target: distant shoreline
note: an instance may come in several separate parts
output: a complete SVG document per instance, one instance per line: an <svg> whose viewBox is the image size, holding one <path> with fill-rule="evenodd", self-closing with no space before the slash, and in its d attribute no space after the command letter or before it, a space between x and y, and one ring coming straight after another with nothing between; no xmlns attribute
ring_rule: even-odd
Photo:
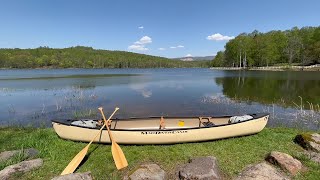
<svg viewBox="0 0 320 180"><path fill-rule="evenodd" d="M208 69L211 67L156 67L150 68L152 67L146 68L114 68L110 67L100 68L68 68L54 67L50 68L46 67L42 68L0 68L0 70L48 70L65 69L195 69L200 68L204 69Z"/></svg>
<svg viewBox="0 0 320 180"><path fill-rule="evenodd" d="M212 67L209 69L222 70L252 70L269 71L320 71L320 64L315 64L317 65L305 66L274 66L256 67L251 67L247 68L241 67Z"/></svg>

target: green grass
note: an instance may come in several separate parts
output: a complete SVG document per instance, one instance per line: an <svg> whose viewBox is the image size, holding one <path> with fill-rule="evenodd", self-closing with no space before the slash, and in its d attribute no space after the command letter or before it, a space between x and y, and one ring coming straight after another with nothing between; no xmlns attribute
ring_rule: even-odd
<svg viewBox="0 0 320 180"><path fill-rule="evenodd" d="M129 145L120 145L125 154L129 163L129 167L121 171L117 171L114 164L110 150L110 145L94 144L90 147L88 158L76 171L81 172L91 171L93 175L96 179L122 179L122 176L131 172L140 164L150 162L156 163L162 167L170 175L172 179L178 166L188 162L189 158L200 156L207 156L211 155L217 157L221 169L225 178L230 179L238 175L244 167L250 164L262 162L268 153L274 150L288 153L300 160L309 170L300 174L295 179L317 179L320 175L320 166L310 161L299 153L303 149L292 141L297 134L302 132L296 129L278 128L267 128L255 135L208 142L179 144L173 145L145 145L141 146ZM24 179L49 179L59 174L69 162L81 149L85 147L86 143L73 142L60 139L55 133L53 129L30 129L4 128L0 130L0 151L34 147L40 151L39 157L44 158L44 164L40 169L24 174L18 174L19 178ZM5 166L0 164L2 170ZM15 160L10 163L15 163Z"/></svg>

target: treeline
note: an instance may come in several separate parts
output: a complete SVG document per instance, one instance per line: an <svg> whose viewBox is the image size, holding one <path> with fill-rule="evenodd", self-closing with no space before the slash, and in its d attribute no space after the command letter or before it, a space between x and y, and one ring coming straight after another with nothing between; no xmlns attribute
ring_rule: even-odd
<svg viewBox="0 0 320 180"><path fill-rule="evenodd" d="M293 65L293 63L303 65L307 65L320 63L320 27L304 27L300 29L295 27L290 30L282 31L272 31L265 33L261 33L256 30L251 33L243 33L239 35L234 39L230 40L225 46L225 51L219 51L212 62L212 66L237 67L245 67L268 66L283 64Z"/></svg>
<svg viewBox="0 0 320 180"><path fill-rule="evenodd" d="M186 62L168 59L166 58L147 55L129 52L121 51L97 50L90 47L76 46L78 47L73 47L61 49L55 49L47 47L41 47L34 49L0 49L0 68L156 68L189 67L210 67L210 61L204 61L200 62L196 61L192 62Z"/></svg>

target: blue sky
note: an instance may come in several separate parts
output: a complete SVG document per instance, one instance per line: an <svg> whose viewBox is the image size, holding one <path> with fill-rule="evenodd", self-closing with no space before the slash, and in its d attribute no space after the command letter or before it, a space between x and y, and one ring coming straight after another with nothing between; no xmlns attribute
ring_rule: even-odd
<svg viewBox="0 0 320 180"><path fill-rule="evenodd" d="M99 49L122 50L167 57L180 57L189 54L196 56L214 55L218 51L223 49L226 42L231 38L243 32L251 32L256 29L262 32L273 30L282 30L289 29L295 26L301 27L306 26L320 26L320 1L314 0L299 1L295 0L266 0L262 1L252 0L174 0L116 0L112 1L104 0L85 0L0 0L0 48L35 48L41 46L47 46L55 48L61 48L79 45L93 47Z"/></svg>

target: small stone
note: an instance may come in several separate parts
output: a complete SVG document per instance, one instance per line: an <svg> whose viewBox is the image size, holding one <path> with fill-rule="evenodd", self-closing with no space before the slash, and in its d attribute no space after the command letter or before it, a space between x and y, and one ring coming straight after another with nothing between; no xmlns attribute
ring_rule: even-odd
<svg viewBox="0 0 320 180"><path fill-rule="evenodd" d="M17 150L13 150L15 151L5 151L0 153L0 162L5 161L11 158L15 155L19 153L19 151Z"/></svg>
<svg viewBox="0 0 320 180"><path fill-rule="evenodd" d="M33 148L29 148L29 149L24 150L24 152L28 159L29 158L33 158L39 155L39 151L38 150Z"/></svg>
<svg viewBox="0 0 320 180"><path fill-rule="evenodd" d="M0 153L0 162L6 161L7 160L17 155L22 153L23 150L24 156L25 159L32 158L36 157L39 153L39 151L33 148L29 148L29 149L20 150L6 151Z"/></svg>
<svg viewBox="0 0 320 180"><path fill-rule="evenodd" d="M220 171L218 166L217 164L217 160L215 157L209 156L207 157L200 157L192 159L188 165L187 163L184 167L183 166L179 172L179 178L183 180L191 179L196 180L212 180L221 179Z"/></svg>
<svg viewBox="0 0 320 180"><path fill-rule="evenodd" d="M290 174L295 175L302 169L302 165L300 161L292 157L292 156L285 153L278 152L274 151L272 151L266 159L269 162L273 164L278 165L283 169L288 171Z"/></svg>
<svg viewBox="0 0 320 180"><path fill-rule="evenodd" d="M320 152L320 144L310 141L311 142L309 142L311 147L313 147L311 149L317 152Z"/></svg>
<svg viewBox="0 0 320 180"><path fill-rule="evenodd" d="M244 169L240 175L235 179L237 180L255 180L259 179L264 180L289 180L289 178L272 166L265 162L260 163L255 165L250 165Z"/></svg>
<svg viewBox="0 0 320 180"><path fill-rule="evenodd" d="M65 175L58 176L51 179L52 180L93 180L93 178L90 171L89 172L81 173L73 173Z"/></svg>
<svg viewBox="0 0 320 180"><path fill-rule="evenodd" d="M295 142L301 146L305 149L307 150L311 150L316 152L320 152L320 135L316 133L312 134L307 134L307 133L305 134L300 134L295 137L294 142Z"/></svg>
<svg viewBox="0 0 320 180"><path fill-rule="evenodd" d="M43 165L43 160L41 159L33 159L35 160L24 161L20 162L20 163L9 166L0 171L0 180L8 180L12 174L16 173L17 172L27 172L34 169L38 168Z"/></svg>
<svg viewBox="0 0 320 180"><path fill-rule="evenodd" d="M318 153L311 151L304 151L303 154L305 155L312 161L320 164L320 153Z"/></svg>
<svg viewBox="0 0 320 180"><path fill-rule="evenodd" d="M166 174L164 170L163 170L156 164L144 164L146 165L141 165L136 171L129 176L129 179L132 180L163 180L166 178ZM123 179L128 179L128 177L126 177Z"/></svg>
<svg viewBox="0 0 320 180"><path fill-rule="evenodd" d="M314 133L315 134L311 134L311 137L315 143L320 144L320 134Z"/></svg>

